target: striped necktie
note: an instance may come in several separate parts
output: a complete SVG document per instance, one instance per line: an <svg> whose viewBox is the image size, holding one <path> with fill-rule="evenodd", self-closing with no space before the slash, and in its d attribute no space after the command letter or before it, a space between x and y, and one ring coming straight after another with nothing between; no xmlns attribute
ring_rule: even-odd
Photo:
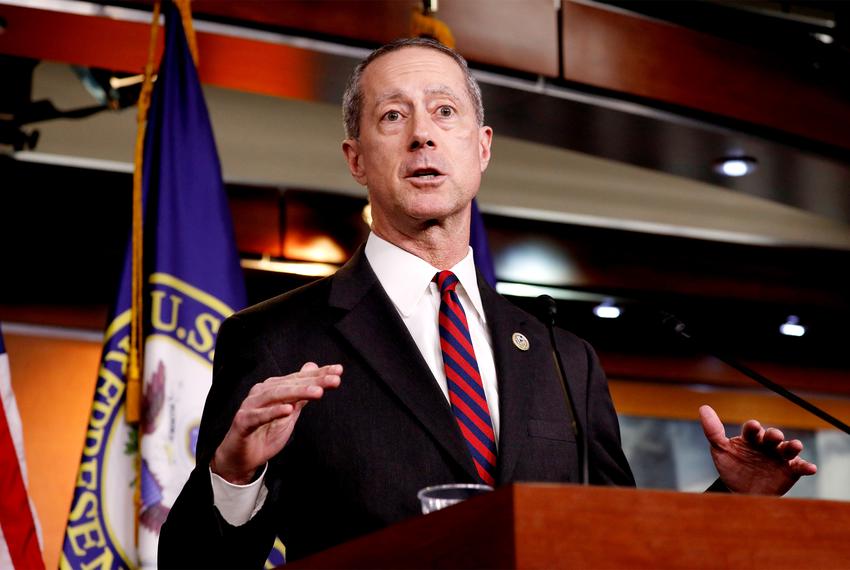
<svg viewBox="0 0 850 570"><path fill-rule="evenodd" d="M472 456L473 461L481 481L490 485L495 484L496 452L495 437L480 373L471 340L467 319L455 289L459 281L451 271L440 271L435 278L441 293L441 303L439 315L439 325L440 341L450 400L454 415Z"/></svg>

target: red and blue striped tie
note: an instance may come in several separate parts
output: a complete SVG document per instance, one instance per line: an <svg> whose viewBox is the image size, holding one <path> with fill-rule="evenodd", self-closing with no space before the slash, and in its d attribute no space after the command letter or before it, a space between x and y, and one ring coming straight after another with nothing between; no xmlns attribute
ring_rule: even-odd
<svg viewBox="0 0 850 570"><path fill-rule="evenodd" d="M440 341L450 400L456 420L464 436L480 479L491 486L495 483L496 455L496 444L489 411L480 373L472 344L466 315L455 290L459 281L451 271L440 271L435 278L441 293L439 320Z"/></svg>

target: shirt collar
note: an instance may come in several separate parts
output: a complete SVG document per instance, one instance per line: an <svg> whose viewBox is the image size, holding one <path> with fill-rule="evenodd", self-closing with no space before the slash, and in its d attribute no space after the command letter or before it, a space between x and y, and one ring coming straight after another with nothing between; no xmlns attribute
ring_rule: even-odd
<svg viewBox="0 0 850 570"><path fill-rule="evenodd" d="M365 245L365 254L379 281L394 304L404 317L412 315L422 296L427 290L435 275L439 270L420 258L404 250L371 232ZM482 321L486 323L478 285L472 250L471 246L465 257L451 269L456 276Z"/></svg>

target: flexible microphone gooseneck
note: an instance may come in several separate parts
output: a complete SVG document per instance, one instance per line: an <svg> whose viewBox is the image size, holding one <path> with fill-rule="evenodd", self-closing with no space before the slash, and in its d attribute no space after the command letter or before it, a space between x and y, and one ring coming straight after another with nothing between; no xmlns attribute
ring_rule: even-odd
<svg viewBox="0 0 850 570"><path fill-rule="evenodd" d="M850 435L850 426L839 420L820 408L739 362L735 359L710 347L696 338L687 330L687 326L675 316L667 312L660 311L661 323L679 336L692 343L703 352L717 358L750 378L809 412L842 431Z"/></svg>
<svg viewBox="0 0 850 570"><path fill-rule="evenodd" d="M545 316L544 322L547 326L555 369L560 379L564 397L571 417L571 426L575 436L578 447L580 481L582 485L589 485L589 470L588 439L586 429L582 428L577 419L578 415L575 400L570 391L561 357L556 344L554 328L557 311L556 301L550 296L542 295L537 298L544 304ZM589 419L587 407L590 386L587 386L585 392L585 417Z"/></svg>

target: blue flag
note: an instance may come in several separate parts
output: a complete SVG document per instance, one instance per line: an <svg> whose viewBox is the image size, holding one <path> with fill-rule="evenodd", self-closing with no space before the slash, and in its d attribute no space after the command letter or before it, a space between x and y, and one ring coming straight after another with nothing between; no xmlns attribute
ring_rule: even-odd
<svg viewBox="0 0 850 570"><path fill-rule="evenodd" d="M165 47L149 109L144 152L144 345L142 414L137 432L126 423L124 413L129 338L131 274L129 247L113 317L106 333L103 356L84 450L63 546L62 567L77 568L93 563L107 567L155 567L159 529L194 465L195 446L203 405L211 383L215 340L221 321L245 304L244 285L214 139L204 98L178 10L167 2ZM141 506L138 525L134 519L135 458L141 441ZM135 548L137 526L139 548Z"/></svg>
<svg viewBox="0 0 850 570"><path fill-rule="evenodd" d="M470 245L473 250L473 254L476 267L485 279L492 287L496 287L496 279L494 266L482 217L477 204L477 200L473 198L472 205L470 232Z"/></svg>

